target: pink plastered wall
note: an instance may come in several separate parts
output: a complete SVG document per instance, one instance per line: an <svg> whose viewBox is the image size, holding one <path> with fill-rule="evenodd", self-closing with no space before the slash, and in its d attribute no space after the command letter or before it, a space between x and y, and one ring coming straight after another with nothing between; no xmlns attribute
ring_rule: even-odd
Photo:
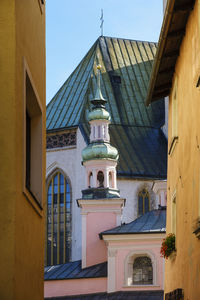
<svg viewBox="0 0 200 300"><path fill-rule="evenodd" d="M106 245L104 241L99 239L99 233L106 230L110 229L116 226L116 214L112 212L96 212L94 213L88 213L87 217L86 234L86 265L87 267L93 265L106 261L107 261L107 249Z"/></svg>
<svg viewBox="0 0 200 300"><path fill-rule="evenodd" d="M141 241L127 242L123 241L123 245L120 243L112 243L112 247L118 248L115 259L116 265L116 269L115 284L116 290L163 290L164 274L164 260L160 254L161 241L150 241ZM128 286L125 279L126 275L125 266L127 260L129 256L139 255L139 253L143 254L145 253L150 256L152 260L153 266L155 266L154 279L154 284L146 286ZM150 255L147 254L152 254Z"/></svg>
<svg viewBox="0 0 200 300"><path fill-rule="evenodd" d="M106 292L107 288L107 278L90 278L86 279L59 280L45 281L44 284L44 298L59 296L73 295L84 294L88 294L102 292Z"/></svg>

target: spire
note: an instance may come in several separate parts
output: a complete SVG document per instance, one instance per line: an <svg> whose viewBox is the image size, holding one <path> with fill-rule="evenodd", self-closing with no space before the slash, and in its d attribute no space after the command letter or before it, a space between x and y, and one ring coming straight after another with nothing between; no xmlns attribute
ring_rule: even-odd
<svg viewBox="0 0 200 300"><path fill-rule="evenodd" d="M101 91L101 65L99 65L101 64L97 65L97 86L95 96L95 98L91 100L91 103L94 105L93 109L102 107L103 108L105 107L105 103L108 101L105 99L104 98Z"/></svg>

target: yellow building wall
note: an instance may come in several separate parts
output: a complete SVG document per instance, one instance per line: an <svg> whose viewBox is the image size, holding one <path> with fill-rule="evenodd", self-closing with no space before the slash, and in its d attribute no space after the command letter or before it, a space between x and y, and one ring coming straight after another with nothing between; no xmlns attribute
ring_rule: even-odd
<svg viewBox="0 0 200 300"><path fill-rule="evenodd" d="M200 242L193 233L197 219L200 215L200 89L196 87L197 81L200 74L200 61L199 57L200 51L200 33L198 24L200 16L198 10L198 2L197 0L195 6L189 17L186 29L186 33L180 49L180 54L176 64L169 104L169 149L171 144L172 134L172 95L176 80L177 82L178 118L178 141L172 152L168 157L168 185L167 220L167 234L172 231L171 219L172 215L171 209L173 196L176 192L176 243L177 251L176 255L166 261L165 272L165 294L179 288L184 289L184 299L193 300L200 300Z"/></svg>
<svg viewBox="0 0 200 300"><path fill-rule="evenodd" d="M8 300L13 299L25 300L30 299L43 299L43 273L44 265L43 261L44 251L44 222L45 200L45 84L45 10L42 11L39 0L0 0L0 96L1 100L0 119L0 180L1 184L0 193L0 264L1 268L0 277L0 299L4 299ZM24 191L24 142L25 138L24 133L24 128L25 76L24 77L26 67L28 70L36 93L42 108L42 131L43 135L42 142L42 180L40 188L42 188L42 207L39 206L34 199L25 196Z"/></svg>

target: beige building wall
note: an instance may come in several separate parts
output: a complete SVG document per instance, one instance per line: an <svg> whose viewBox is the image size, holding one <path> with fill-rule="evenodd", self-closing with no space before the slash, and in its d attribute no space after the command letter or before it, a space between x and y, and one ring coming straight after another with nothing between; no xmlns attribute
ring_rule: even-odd
<svg viewBox="0 0 200 300"><path fill-rule="evenodd" d="M199 58L200 48L200 31L198 25L200 17L198 9L198 2L197 0L195 6L191 13L186 28L186 32L180 48L180 54L176 64L172 88L169 101L169 125L168 140L169 140L168 173L167 234L175 230L176 238L176 255L166 261L165 286L165 294L181 287L184 291L184 299L199 300L200 294L200 255L199 257L200 242L193 232L199 226L198 221L200 214L200 119L199 115L200 109L200 90L196 86L200 73L200 62ZM172 123L175 128L172 129ZM173 140L175 141L172 147Z"/></svg>
<svg viewBox="0 0 200 300"><path fill-rule="evenodd" d="M1 100L0 119L0 140L1 144L0 163L0 180L1 184L0 195L0 263L2 271L0 277L0 299L22 299L43 299L43 274L44 232L45 185L45 8L41 0L1 0L0 5L0 96ZM26 112L28 108L31 120L31 147L30 170L31 175L30 184L30 189L28 189L25 180L27 176L26 123Z"/></svg>

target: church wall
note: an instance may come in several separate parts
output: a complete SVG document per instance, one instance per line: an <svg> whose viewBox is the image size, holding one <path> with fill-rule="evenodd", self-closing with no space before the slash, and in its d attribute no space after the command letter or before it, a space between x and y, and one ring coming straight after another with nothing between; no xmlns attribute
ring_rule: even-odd
<svg viewBox="0 0 200 300"><path fill-rule="evenodd" d="M55 149L51 150L47 150L46 158L47 162L47 173L46 175L48 179L52 172L58 168L62 170L65 173L71 184L72 192L72 258L71 256L72 261L76 260L81 259L81 221L80 208L78 208L76 200L82 197L81 190L85 188L85 170L81 163L82 158L81 153L82 149L86 146L86 144L81 133L79 129L77 131L77 143L76 147L72 148L65 149L61 148L56 150Z"/></svg>
<svg viewBox="0 0 200 300"><path fill-rule="evenodd" d="M106 292L107 290L107 278L84 278L86 279L62 280L57 280L45 281L44 284L44 296L45 298L50 297L67 296L65 295L89 294L101 292Z"/></svg>
<svg viewBox="0 0 200 300"><path fill-rule="evenodd" d="M158 200L154 192L152 191L153 181L132 180L124 179L118 179L117 181L117 185L120 192L121 197L125 198L126 200L125 206L123 210L122 222L128 223L132 221L138 217L138 194L144 187L148 190L150 198L150 209L152 210L157 208L158 204Z"/></svg>

